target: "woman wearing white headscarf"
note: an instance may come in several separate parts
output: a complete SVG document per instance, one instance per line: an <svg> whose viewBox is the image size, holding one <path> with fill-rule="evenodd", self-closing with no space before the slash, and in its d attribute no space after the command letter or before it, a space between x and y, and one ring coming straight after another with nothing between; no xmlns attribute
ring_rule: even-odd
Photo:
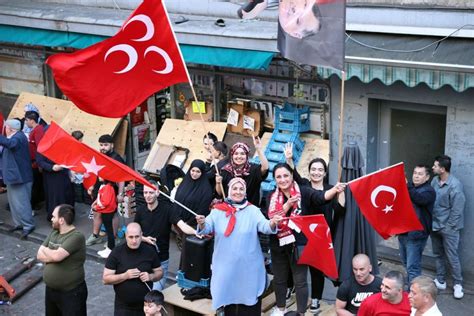
<svg viewBox="0 0 474 316"><path fill-rule="evenodd" d="M281 217L276 216L269 220L265 218L259 208L249 203L246 198L246 182L241 178L233 178L229 183L229 194L223 203L216 204L210 214L206 217L200 215L196 217L198 224L198 234L205 234L214 233L215 238L212 262L212 274L211 283L212 305L214 309L224 307L224 315L261 315L261 301L259 297L264 293L266 282L266 271L264 265L264 260L257 233L275 234Z"/></svg>

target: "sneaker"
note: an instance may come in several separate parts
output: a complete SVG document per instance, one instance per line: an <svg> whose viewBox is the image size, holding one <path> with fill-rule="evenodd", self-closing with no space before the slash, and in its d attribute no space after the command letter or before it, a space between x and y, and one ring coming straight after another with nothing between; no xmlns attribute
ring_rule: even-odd
<svg viewBox="0 0 474 316"><path fill-rule="evenodd" d="M310 312L313 313L318 313L320 309L320 304L318 299L311 299L311 304L309 308Z"/></svg>
<svg viewBox="0 0 474 316"><path fill-rule="evenodd" d="M284 316L284 315L287 311L286 309L282 310L279 308L275 306L272 310L270 316Z"/></svg>
<svg viewBox="0 0 474 316"><path fill-rule="evenodd" d="M103 258L108 258L108 257L110 254L112 250L107 247L106 248L102 250L97 252L98 255Z"/></svg>
<svg viewBox="0 0 474 316"><path fill-rule="evenodd" d="M102 238L98 236L97 237L92 234L91 234L86 241L86 246L90 246L101 242Z"/></svg>
<svg viewBox="0 0 474 316"><path fill-rule="evenodd" d="M453 286L454 294L454 298L458 299L462 299L464 295L463 288L461 284L457 284Z"/></svg>
<svg viewBox="0 0 474 316"><path fill-rule="evenodd" d="M434 279L434 282L436 286L439 290L445 290L447 287L446 282L440 282L436 279Z"/></svg>

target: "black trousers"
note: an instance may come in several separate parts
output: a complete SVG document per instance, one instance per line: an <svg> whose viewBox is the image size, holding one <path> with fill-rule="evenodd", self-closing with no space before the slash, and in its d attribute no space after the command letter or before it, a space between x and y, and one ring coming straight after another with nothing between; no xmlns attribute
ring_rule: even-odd
<svg viewBox="0 0 474 316"><path fill-rule="evenodd" d="M106 231L108 242L107 241L107 246L110 250L114 249L115 245L115 238L113 228L113 219L116 212L112 212L114 213L102 213L101 215L104 226Z"/></svg>
<svg viewBox="0 0 474 316"><path fill-rule="evenodd" d="M260 297L255 305L250 306L242 304L234 304L228 305L224 307L224 316L260 316L261 314L261 304L262 302Z"/></svg>
<svg viewBox="0 0 474 316"><path fill-rule="evenodd" d="M309 265L309 269L311 278L311 298L321 300L324 287L325 278L324 273L317 269Z"/></svg>
<svg viewBox="0 0 474 316"><path fill-rule="evenodd" d="M48 316L87 316L87 308L86 304L88 293L87 287L85 282L84 282L72 290L66 291L61 291L55 290L46 286L45 299L45 315Z"/></svg>
<svg viewBox="0 0 474 316"><path fill-rule="evenodd" d="M31 196L31 203L32 209L33 209L37 208L39 203L45 200L44 192L43 179L42 173L40 172L38 168L34 168L32 169L33 173L33 182Z"/></svg>
<svg viewBox="0 0 474 316"><path fill-rule="evenodd" d="M135 304L134 306L128 305L125 303L121 301L116 297L115 296L114 311L114 316L144 316L144 314L143 303L139 304Z"/></svg>

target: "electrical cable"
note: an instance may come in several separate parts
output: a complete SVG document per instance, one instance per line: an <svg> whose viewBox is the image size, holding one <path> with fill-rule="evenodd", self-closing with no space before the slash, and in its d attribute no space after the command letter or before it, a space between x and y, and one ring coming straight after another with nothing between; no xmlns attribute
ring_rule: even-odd
<svg viewBox="0 0 474 316"><path fill-rule="evenodd" d="M347 32L345 33L349 40L351 40L356 43L362 46L372 49L386 52L405 53L409 53L418 52L423 50L433 45L435 45L451 37L451 36L459 31L464 28L469 26L474 28L474 24L465 24L454 31L448 35L438 40L431 43L420 48L409 50L388 49L380 47L370 45L362 42L354 38L349 34Z"/></svg>

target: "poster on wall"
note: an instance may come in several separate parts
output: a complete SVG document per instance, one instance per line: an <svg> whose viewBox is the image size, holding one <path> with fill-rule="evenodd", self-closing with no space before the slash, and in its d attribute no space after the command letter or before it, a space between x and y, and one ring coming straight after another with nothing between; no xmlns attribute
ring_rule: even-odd
<svg viewBox="0 0 474 316"><path fill-rule="evenodd" d="M233 109L231 108L229 111L229 112L227 120L227 124L234 126L236 126L238 125L239 117L239 113Z"/></svg>
<svg viewBox="0 0 474 316"><path fill-rule="evenodd" d="M151 149L151 130L150 125L146 124L145 124L134 127L134 140L135 150L138 155L147 152Z"/></svg>
<svg viewBox="0 0 474 316"><path fill-rule="evenodd" d="M255 119L252 118L252 117L244 115L243 118L243 128L246 129L250 129L248 130L254 131L255 129Z"/></svg>

